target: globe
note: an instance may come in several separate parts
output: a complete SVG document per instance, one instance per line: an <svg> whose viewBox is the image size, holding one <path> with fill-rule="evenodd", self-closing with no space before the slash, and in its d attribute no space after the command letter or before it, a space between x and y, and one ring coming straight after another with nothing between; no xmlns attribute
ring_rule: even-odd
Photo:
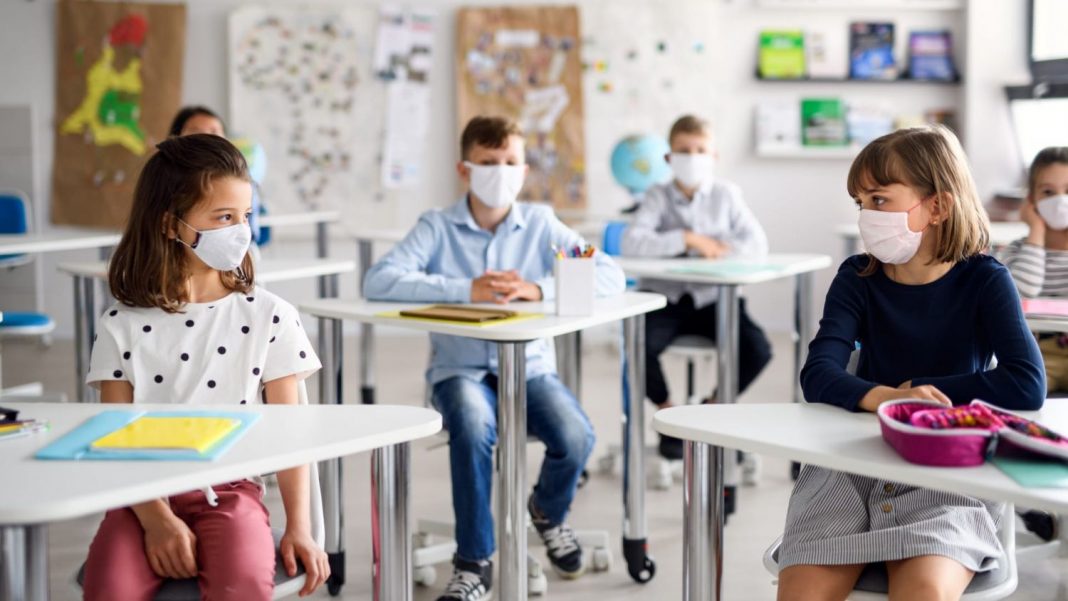
<svg viewBox="0 0 1068 601"><path fill-rule="evenodd" d="M667 181L671 176L671 170L664 157L671 150L663 137L651 135L632 135L626 137L616 144L612 151L610 161L612 174L616 181L634 195L640 195L654 185Z"/></svg>
<svg viewBox="0 0 1068 601"><path fill-rule="evenodd" d="M264 180L267 168L267 157L262 145L252 139L244 137L237 137L230 140L243 155L248 165L250 178L257 184L263 185Z"/></svg>

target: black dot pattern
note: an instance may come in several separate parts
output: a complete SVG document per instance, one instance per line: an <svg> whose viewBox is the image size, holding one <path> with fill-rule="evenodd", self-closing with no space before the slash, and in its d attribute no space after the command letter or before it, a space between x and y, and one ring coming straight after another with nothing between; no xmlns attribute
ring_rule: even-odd
<svg viewBox="0 0 1068 601"><path fill-rule="evenodd" d="M307 355L306 356L306 352L302 350L302 351L299 352L299 355L301 359L305 359Z"/></svg>
<svg viewBox="0 0 1068 601"><path fill-rule="evenodd" d="M222 346L220 346L219 348L218 346L217 352L221 355L225 354L226 352L226 348Z"/></svg>
<svg viewBox="0 0 1068 601"><path fill-rule="evenodd" d="M127 351L123 353L123 359L128 360L131 358L131 353L128 351Z"/></svg>
<svg viewBox="0 0 1068 601"><path fill-rule="evenodd" d="M196 324L195 323L193 320L187 320L185 323L186 326L191 328L192 327Z"/></svg>
<svg viewBox="0 0 1068 601"><path fill-rule="evenodd" d="M163 376L158 374L154 377L154 381L158 384L163 382Z"/></svg>
<svg viewBox="0 0 1068 601"><path fill-rule="evenodd" d="M182 353L180 356L181 360L184 361L188 361L189 359L189 354L187 353Z"/></svg>
<svg viewBox="0 0 1068 601"><path fill-rule="evenodd" d="M250 330L249 326L242 326L241 330L243 334L248 334Z"/></svg>
<svg viewBox="0 0 1068 601"><path fill-rule="evenodd" d="M151 332L152 328L150 325L146 325L141 329L146 333Z"/></svg>
<svg viewBox="0 0 1068 601"><path fill-rule="evenodd" d="M261 368L255 367L257 368L253 368L252 371L253 375L257 376L260 375L261 370L259 369Z"/></svg>
<svg viewBox="0 0 1068 601"><path fill-rule="evenodd" d="M252 302L256 299L254 297L250 296L248 297L246 297L246 301L248 302Z"/></svg>
<svg viewBox="0 0 1068 601"><path fill-rule="evenodd" d="M117 315L118 311L116 310L111 310L109 313L110 316L113 317Z"/></svg>
<svg viewBox="0 0 1068 601"><path fill-rule="evenodd" d="M120 370L115 370L113 373L113 377L117 379L117 378L121 378L123 376L123 372Z"/></svg>
<svg viewBox="0 0 1068 601"><path fill-rule="evenodd" d="M247 400L244 400L244 399L240 401L240 404L244 405L247 404Z"/></svg>
<svg viewBox="0 0 1068 601"><path fill-rule="evenodd" d="M210 388L214 388L216 387L216 383L214 380L210 380L207 382L207 386Z"/></svg>
<svg viewBox="0 0 1068 601"><path fill-rule="evenodd" d="M269 341L269 343L273 343L276 339L275 335L274 337L273 335Z"/></svg>
<svg viewBox="0 0 1068 601"><path fill-rule="evenodd" d="M278 324L280 322L280 318L276 315L274 316L273 317L272 321L274 324Z"/></svg>

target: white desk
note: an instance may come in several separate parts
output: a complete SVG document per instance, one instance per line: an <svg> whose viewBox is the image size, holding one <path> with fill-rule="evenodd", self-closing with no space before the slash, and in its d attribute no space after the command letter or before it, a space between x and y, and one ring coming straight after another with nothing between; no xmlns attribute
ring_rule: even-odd
<svg viewBox="0 0 1068 601"><path fill-rule="evenodd" d="M676 407L658 412L654 417L654 427L658 432L684 439L684 571L683 598L692 601L721 599L722 567L722 464L724 447L786 458L824 467L862 475L873 475L893 481L995 500L1008 501L1027 507L1068 514L1068 489L1030 489L1021 487L992 465L969 468L939 468L919 466L907 462L882 440L877 418L871 413L853 413L828 405L791 403L787 404L706 405ZM1057 431L1068 431L1068 402L1051 398L1042 411L1028 414ZM696 470L695 457L707 453L712 454L711 473Z"/></svg>
<svg viewBox="0 0 1068 601"><path fill-rule="evenodd" d="M717 403L735 403L738 390L737 373L738 335L739 321L738 302L740 286L767 282L790 277L795 278L795 375L799 375L807 354L807 346L814 334L812 322L812 273L830 266L833 262L829 256L812 254L771 254L764 257L742 261L732 259L731 263L749 263L766 269L755 270L749 273L734 273L727 275L689 271L672 271L682 268L699 268L703 265L714 266L716 262L702 259L680 258L666 259L616 258L619 264L628 275L633 277L717 286L719 290L719 299L717 303L717 348L721 350L717 355ZM799 379L795 377L794 401L802 400Z"/></svg>
<svg viewBox="0 0 1068 601"><path fill-rule="evenodd" d="M86 401L93 394L83 381L88 369L98 310L97 306L94 281L106 282L108 265L104 260L95 262L63 263L58 266L58 270L73 277L74 291L76 374L78 401ZM268 283L315 277L320 279L320 294L337 295L337 275L355 271L356 265L354 261L337 259L265 259L255 264L255 282Z"/></svg>
<svg viewBox="0 0 1068 601"><path fill-rule="evenodd" d="M500 574L497 597L511 601L527 600L526 525L526 442L525 345L533 340L564 335L601 324L623 320L626 363L624 401L624 552L632 578L641 582L650 580L655 572L655 565L647 553L644 507L644 387L644 314L666 306L666 299L657 293L626 293L615 297L596 300L594 314L587 317L560 317L553 315L553 303L512 303L509 307L522 311L544 313L544 318L480 327L379 316L384 312L424 306L428 303L384 303L330 299L303 303L300 311L334 322L327 331L331 340L322 359L324 366L320 379L321 403L342 402L342 320L351 320L370 325L387 325L434 333L469 337L498 343L498 460L497 483L498 499L497 528ZM339 461L337 466L326 470L324 476L325 498L336 499L336 506L341 507L337 476L340 472ZM333 555L344 555L339 541L331 541L328 528L327 552Z"/></svg>
<svg viewBox="0 0 1068 601"><path fill-rule="evenodd" d="M47 418L51 423L51 431L4 442L0 447L0 472L9 484L0 489L0 537L14 545L14 560L1 565L0 583L10 588L0 591L0 599L47 600L47 524L238 479L361 452L372 451L372 515L376 523L371 533L378 563L374 571L376 599L411 601L412 589L409 496L409 441L436 434L441 428L441 416L429 409L401 406L226 406L227 411L259 412L264 416L223 456L212 462L134 461L38 461L31 457L41 446L65 434L92 415L115 406L44 403L10 403L28 417ZM137 405L137 409L174 410L182 406L168 405Z"/></svg>
<svg viewBox="0 0 1068 601"><path fill-rule="evenodd" d="M0 234L0 255L11 254L39 254L75 250L81 250L112 247L118 244L122 233L115 231L69 227L56 227L46 232L40 233L18 234Z"/></svg>
<svg viewBox="0 0 1068 601"><path fill-rule="evenodd" d="M1068 317L1038 316L1025 315L1025 319L1030 330L1037 333L1061 333L1068 332Z"/></svg>
<svg viewBox="0 0 1068 601"><path fill-rule="evenodd" d="M1026 237L1030 228L1023 222L990 222L991 246L995 248L1005 246L1018 239ZM843 241L845 258L860 253L859 227L856 223L835 225L834 231Z"/></svg>

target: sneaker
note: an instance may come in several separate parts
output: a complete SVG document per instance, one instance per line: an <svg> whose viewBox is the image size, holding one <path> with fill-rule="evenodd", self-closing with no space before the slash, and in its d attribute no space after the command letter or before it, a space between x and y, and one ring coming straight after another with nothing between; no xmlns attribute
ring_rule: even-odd
<svg viewBox="0 0 1068 601"><path fill-rule="evenodd" d="M547 549L547 555L554 569L564 579L576 579L585 573L586 567L583 558L583 553L573 530L565 523L553 524L535 507L532 494L528 501L528 510L534 526Z"/></svg>
<svg viewBox="0 0 1068 601"><path fill-rule="evenodd" d="M1046 542L1050 542L1058 537L1056 520L1053 515L1047 512L1035 510L1029 510L1019 514L1027 530L1031 532Z"/></svg>
<svg viewBox="0 0 1068 601"><path fill-rule="evenodd" d="M683 443L681 439L661 434L659 439L658 450L661 457L668 460L683 460Z"/></svg>
<svg viewBox="0 0 1068 601"><path fill-rule="evenodd" d="M452 577L442 595L438 597L437 601L489 601L492 597L492 562L488 560L480 562L473 562L454 557L453 563L454 567Z"/></svg>

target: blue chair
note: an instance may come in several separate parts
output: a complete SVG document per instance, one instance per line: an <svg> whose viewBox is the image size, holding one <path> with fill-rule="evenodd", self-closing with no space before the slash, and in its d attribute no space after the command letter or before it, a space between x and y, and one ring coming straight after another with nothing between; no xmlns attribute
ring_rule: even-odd
<svg viewBox="0 0 1068 601"><path fill-rule="evenodd" d="M31 218L29 201L26 195L16 190L2 190L0 194L0 234L27 234L30 230ZM0 326L0 338L46 336L55 329L55 324L51 317L42 313L5 311ZM26 254L0 255L0 268L10 269L33 262L33 255Z"/></svg>
<svg viewBox="0 0 1068 601"><path fill-rule="evenodd" d="M24 193L14 190L2 190L0 194L0 234L24 234L30 231L29 201ZM24 254L15 254L13 255L0 255L0 268L11 268L32 262L32 256Z"/></svg>

